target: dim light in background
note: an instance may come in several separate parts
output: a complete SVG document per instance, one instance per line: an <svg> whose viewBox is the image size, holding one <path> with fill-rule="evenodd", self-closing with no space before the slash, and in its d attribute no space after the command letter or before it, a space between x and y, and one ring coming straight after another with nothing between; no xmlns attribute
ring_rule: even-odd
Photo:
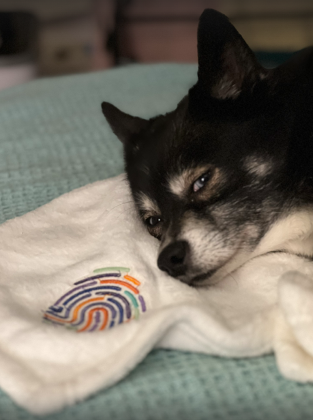
<svg viewBox="0 0 314 420"><path fill-rule="evenodd" d="M26 63L14 64L10 63L9 65L0 65L0 90L23 83L33 80L37 77L37 71L36 66L32 63Z"/></svg>
<svg viewBox="0 0 314 420"><path fill-rule="evenodd" d="M117 65L132 63L179 62L197 62L196 37L198 19L204 8L214 8L227 15L255 52L264 65L271 67L278 64L292 53L312 43L312 0L306 0L181 0L0 0L0 15L7 14L7 22L0 18L0 37L8 23L8 15L23 11L25 17L30 15L36 24L30 27L29 35L32 41L31 51L22 56L2 49L0 44L0 89L38 77L77 73L104 69ZM6 47L15 42L24 42L27 36L20 32L25 23L15 20L12 24L11 38L5 35Z"/></svg>

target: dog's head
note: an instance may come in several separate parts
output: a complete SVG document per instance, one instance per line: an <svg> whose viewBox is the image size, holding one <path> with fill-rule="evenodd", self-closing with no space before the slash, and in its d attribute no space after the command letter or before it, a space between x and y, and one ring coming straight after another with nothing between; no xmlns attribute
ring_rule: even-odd
<svg viewBox="0 0 314 420"><path fill-rule="evenodd" d="M260 66L251 50L225 16L213 10L205 10L200 19L198 34L198 50L199 60L198 81L173 112L147 120L125 114L109 103L102 103L103 112L114 132L124 144L126 170L132 193L140 215L150 234L161 240L158 262L159 268L189 284L198 284L205 279L216 279L215 275L224 267L230 267L239 253L251 252L257 245L271 224L287 207L301 204L307 199L308 191L307 181L309 173L306 147L311 131L311 112L308 69L312 66L307 53L274 70L266 70Z"/></svg>

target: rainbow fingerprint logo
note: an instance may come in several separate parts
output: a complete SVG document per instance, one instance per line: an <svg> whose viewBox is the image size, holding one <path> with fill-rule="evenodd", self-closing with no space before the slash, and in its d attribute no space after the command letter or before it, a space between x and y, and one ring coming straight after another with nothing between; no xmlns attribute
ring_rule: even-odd
<svg viewBox="0 0 314 420"><path fill-rule="evenodd" d="M144 299L140 294L138 288L141 284L138 280L128 275L129 269L124 267L108 267L94 270L94 273L100 273L76 282L71 290L58 299L44 314L44 320L56 324L65 326L78 332L103 330L134 319L138 319L140 314L146 311L146 307Z"/></svg>

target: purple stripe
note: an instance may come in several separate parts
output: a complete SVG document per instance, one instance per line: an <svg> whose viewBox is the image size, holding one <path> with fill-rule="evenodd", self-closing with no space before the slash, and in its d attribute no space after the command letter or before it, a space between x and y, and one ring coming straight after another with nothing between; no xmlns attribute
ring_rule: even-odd
<svg viewBox="0 0 314 420"><path fill-rule="evenodd" d="M95 281L88 284L81 286L75 287L77 288L72 289L61 297L55 302L53 306L55 306L59 305L62 300L77 290L86 288L87 287L97 284L97 282Z"/></svg>
<svg viewBox="0 0 314 420"><path fill-rule="evenodd" d="M101 274L89 277L79 281L75 282L74 285L78 285L83 283L87 281L88 281L105 277L121 277L121 272L117 273L109 273Z"/></svg>
<svg viewBox="0 0 314 420"><path fill-rule="evenodd" d="M110 302L115 304L118 308L120 316L119 323L122 323L124 318L124 309L120 302L119 302L116 300L112 298L109 298L108 301L110 301Z"/></svg>
<svg viewBox="0 0 314 420"><path fill-rule="evenodd" d="M144 312L146 312L146 305L144 300L142 296L140 295L139 294L138 298L141 304L142 310Z"/></svg>
<svg viewBox="0 0 314 420"><path fill-rule="evenodd" d="M45 312L61 319L67 319L73 306L74 306L79 302L84 299L92 296L92 294L87 294L82 296L78 299L77 299L73 302L67 307L63 306L62 309L66 309L65 314L63 315L60 314L55 312L53 308L54 307L51 307Z"/></svg>
<svg viewBox="0 0 314 420"><path fill-rule="evenodd" d="M99 325L100 321L100 314L97 310L97 312L95 312L94 317L94 323L91 329L87 330L90 332L94 331Z"/></svg>
<svg viewBox="0 0 314 420"><path fill-rule="evenodd" d="M77 296L78 296L86 292L93 292L97 290L116 290L120 291L121 289L121 287L117 286L112 286L110 285L104 286L100 285L102 286L97 286L90 288L87 287L89 286L83 286L84 288L84 290L77 293L70 297L65 301L64 300L63 305L66 305L73 299ZM95 294L97 294L96 292Z"/></svg>

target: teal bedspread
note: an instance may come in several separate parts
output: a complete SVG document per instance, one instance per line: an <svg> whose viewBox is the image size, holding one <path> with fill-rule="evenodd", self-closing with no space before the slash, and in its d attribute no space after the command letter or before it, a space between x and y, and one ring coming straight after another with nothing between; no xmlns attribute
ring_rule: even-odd
<svg viewBox="0 0 314 420"><path fill-rule="evenodd" d="M123 110L132 114L147 117L172 110L196 79L196 67L192 65L166 65L132 66L91 74L40 80L0 92L0 223L30 211L64 193L91 182L116 175L123 171L122 147L110 131L101 113L100 103L104 100L112 102ZM282 378L277 371L273 356L241 360L228 359L164 350L154 351L126 378L118 384L56 414L43 418L47 420L107 420L212 420L302 420L312 419L312 386L295 383ZM29 420L35 417L18 407L0 389L0 420Z"/></svg>

